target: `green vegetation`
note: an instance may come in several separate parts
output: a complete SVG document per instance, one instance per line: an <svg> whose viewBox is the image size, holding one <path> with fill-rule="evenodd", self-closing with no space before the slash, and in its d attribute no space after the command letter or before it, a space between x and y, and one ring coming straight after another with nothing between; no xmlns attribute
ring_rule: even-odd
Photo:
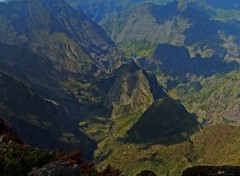
<svg viewBox="0 0 240 176"><path fill-rule="evenodd" d="M104 104L110 111L111 109L111 116L114 117L120 117L143 112L151 105L154 100L153 93L151 92L150 83L148 79L144 74L143 71L138 68L137 69L131 72L127 73L127 72L123 73L118 77L113 85L109 90L104 102ZM156 87L159 85L154 85L152 86Z"/></svg>
<svg viewBox="0 0 240 176"><path fill-rule="evenodd" d="M67 116L66 112L58 105L44 99L29 86L20 80L4 73L0 71L0 94L1 98L0 109L0 116L6 120L12 126L16 128L16 130L24 141L24 142L35 147L53 149L60 145L68 149L76 146L77 144L79 147L81 140L81 146L85 145L90 146L94 143L85 137L81 136L81 133L75 133L70 139L63 135L67 133L71 134L74 132L70 131L74 128L72 125L67 124L64 120ZM85 151L86 153L89 151Z"/></svg>
<svg viewBox="0 0 240 176"><path fill-rule="evenodd" d="M185 160L184 156L188 150L188 142L184 142L179 144L167 146L163 145L152 144L137 144L126 142L127 133L140 119L141 114L137 114L133 116L125 116L112 119L112 125L109 131L104 140L100 141L98 148L95 153L95 160L98 164L98 168L103 168L109 163L123 170L125 175L135 175L145 169L153 171L159 175L164 175L168 174L173 175L180 175L183 170L189 165ZM95 126L92 124L89 128L98 130L100 124L95 124Z"/></svg>
<svg viewBox="0 0 240 176"><path fill-rule="evenodd" d="M1 173L5 173L7 175L24 175L32 170L33 167L40 167L48 163L54 159L54 154L52 153L37 150L33 150L27 147L23 148L24 147L20 145L12 144L0 143L0 171Z"/></svg>
<svg viewBox="0 0 240 176"><path fill-rule="evenodd" d="M80 122L79 127L80 125L80 130L86 134L88 136L96 141L100 142L101 141L107 137L110 133L113 123L111 119L109 119L98 117L99 118L95 117L97 118L92 118L85 121Z"/></svg>
<svg viewBox="0 0 240 176"><path fill-rule="evenodd" d="M178 11L174 3L165 7L159 6L152 4L142 4L131 9L127 12L124 12L107 19L102 22L101 25L118 45L128 55L126 56L136 55L138 58L148 56L156 48L157 44L168 43L179 46L184 44L186 39L187 34L185 34L192 25L192 20L182 17L186 14L176 16L174 11ZM161 13L157 13L166 9L171 12L170 16L165 20L163 19L167 18Z"/></svg>
<svg viewBox="0 0 240 176"><path fill-rule="evenodd" d="M119 47L122 51L123 49L126 58L132 58L130 57L139 58L146 57L150 55L156 49L157 45L158 44L148 42L146 41L139 41L128 44L126 43L125 42L122 46L120 43Z"/></svg>
<svg viewBox="0 0 240 176"><path fill-rule="evenodd" d="M94 159L99 170L107 168L99 172L95 170L95 165L90 162L79 161L80 153L64 153L46 152L31 148L20 143L15 144L12 139L5 142L0 141L0 171L9 175L24 175L35 167L40 167L53 161L66 161L75 164L91 166L88 175L97 175L102 176L107 173L122 174L116 169L112 168L109 164L119 168L126 175L148 174L150 170L160 176L180 176L183 170L190 166L201 165L222 165L226 164L239 165L240 158L239 115L240 93L239 89L240 81L240 70L236 70L229 73L225 72L236 68L236 63L226 63L222 57L229 61L238 60L238 24L225 22L236 18L239 14L234 11L218 9L215 17L208 17L203 13L189 7L185 7L184 1L175 2L163 7L152 4L141 4L142 0L122 1L79 1L89 15L99 9L104 13L90 17L99 21L110 15L112 19L107 19L101 23L127 57L136 58L144 67L159 74L158 81L169 90L170 98L158 84L154 77L142 70L134 63L127 65L121 65L125 60L113 42L100 27L81 13L74 12L64 1L54 0L50 5L48 1L36 0L34 1L14 2L0 7L0 22L2 26L0 30L0 54L0 69L9 74L0 71L0 115L15 127L25 142L32 145L50 149L60 147L83 147L89 155L95 147ZM197 54L202 55L191 60L187 47L193 57ZM214 73L219 73L206 78L191 74L210 76ZM78 1L71 1L72 5L78 6ZM173 0L157 1L162 4ZM218 53L222 58L211 57ZM118 15L111 16L116 12L125 12ZM217 23L211 19L221 18ZM145 2L158 2L150 0Z"/></svg>
<svg viewBox="0 0 240 176"><path fill-rule="evenodd" d="M189 5L194 7L203 12L211 18L215 20L226 22L234 21L235 20L239 20L239 2L235 0L231 0L227 1L226 0L222 0L218 2L217 1L213 1L201 0L202 1L194 0L186 0L189 4Z"/></svg>
<svg viewBox="0 0 240 176"><path fill-rule="evenodd" d="M184 46L193 49L190 50L193 58L197 52L204 58L209 58L216 54L222 57L222 55L226 55L226 60L239 60L237 54L239 49L237 42L233 44L226 40L221 37L219 32L225 31L229 36L225 37L234 36L237 41L239 36L237 31L239 23L235 22L227 23L231 20L237 20L239 15L239 10L234 10L210 7L205 1L197 2L195 1L188 4L188 6L179 12L177 2L170 3L165 6L158 6L157 3L149 4L138 3L140 4L128 10L127 12L123 11L116 15L112 15L101 22L101 25L116 43L125 53L127 57L135 56L138 58L150 56L158 44L166 43L179 46ZM206 15L207 11L211 11L214 15ZM161 11L167 11L167 14L161 13ZM182 3L183 6L186 3ZM217 21L216 19L221 19Z"/></svg>
<svg viewBox="0 0 240 176"><path fill-rule="evenodd" d="M125 175L135 175L144 169L150 170L161 176L167 175L174 176L180 176L183 171L190 166L205 165L239 165L239 159L234 155L239 153L238 148L239 142L240 140L238 134L240 131L239 127L224 125L210 126L204 127L202 131L192 136L189 141L187 141L177 144L168 146L156 144L149 145L143 144L135 144L125 143L122 138L131 125L122 121L128 121L131 117L126 117L120 120L123 122L115 121L113 127L114 131L105 139L99 144L98 149L95 153L96 162L98 162L98 168L103 168L109 163L123 170ZM136 123L138 118L133 118ZM127 125L124 129L122 125ZM121 132L118 133L119 128Z"/></svg>
<svg viewBox="0 0 240 176"><path fill-rule="evenodd" d="M217 74L205 79L200 78L196 80L191 81L190 83L182 84L178 86L174 89L170 91L170 94L177 98L181 100L181 101L187 108L191 112L195 112L201 122L204 119L214 123L218 123L218 122L231 124L235 123L239 124L238 105L240 100L239 97L239 82L240 78L239 76L240 70L236 70L226 74Z"/></svg>
<svg viewBox="0 0 240 176"><path fill-rule="evenodd" d="M223 9L217 9L216 12L216 16L213 17L214 20L217 20L226 22L230 21L237 20L240 18L240 14L239 10L233 10L227 9L229 10Z"/></svg>
<svg viewBox="0 0 240 176"><path fill-rule="evenodd" d="M0 79L1 108L0 114L14 127L26 143L42 148L54 149L59 146L65 148L80 147L86 148L86 155L91 152L96 145L96 143L82 134L78 129L78 123L86 114L83 113L86 104L90 101L98 100L99 97L93 97L98 93L95 87L90 91L97 93L91 95L86 89L91 86L92 79L97 80L96 75L100 75L114 68L115 59L121 58L121 56L117 51L114 43L98 25L89 19L83 14L75 11L64 1L55 0L51 1L43 0L33 0L35 1L13 2L0 5L0 20L1 24L0 35L0 52L3 53L0 57L0 69L9 75L5 80ZM83 92L83 96L79 96L81 101L78 101L78 92ZM43 136L46 136L45 140L41 140Z"/></svg>

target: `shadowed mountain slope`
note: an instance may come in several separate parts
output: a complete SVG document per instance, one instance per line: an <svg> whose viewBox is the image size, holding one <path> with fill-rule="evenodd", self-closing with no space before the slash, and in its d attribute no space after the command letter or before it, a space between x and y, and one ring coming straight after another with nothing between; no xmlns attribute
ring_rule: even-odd
<svg viewBox="0 0 240 176"><path fill-rule="evenodd" d="M200 54L196 54L195 58L191 58L190 54L188 49L182 46L176 46L168 44L159 44L150 57L142 58L137 60L140 66L145 69L155 72L160 72L164 73L168 75L177 76L184 76L189 73L190 74L209 76L215 73L229 72L235 69L239 68L239 64L236 62L230 62L230 63L225 60L221 58L216 54L208 58L202 58Z"/></svg>
<svg viewBox="0 0 240 176"><path fill-rule="evenodd" d="M179 102L169 98L164 98L158 100L152 104L127 133L129 137L129 142L150 143L158 144L169 145L182 142L182 141L187 140L190 136L199 131L199 125L196 117L192 114L188 113L184 106Z"/></svg>
<svg viewBox="0 0 240 176"><path fill-rule="evenodd" d="M0 74L0 84L1 106L0 116L4 118L12 126L16 129L16 131L23 141L28 144L33 146L45 149L54 149L60 146L70 149L81 145L84 147L88 146L93 148L94 143L82 134L75 129L77 129L67 117L67 114L61 106L56 105L52 102L46 100L41 97L35 92L27 85L18 79L12 77L2 72ZM71 131L69 127L69 126L71 126Z"/></svg>

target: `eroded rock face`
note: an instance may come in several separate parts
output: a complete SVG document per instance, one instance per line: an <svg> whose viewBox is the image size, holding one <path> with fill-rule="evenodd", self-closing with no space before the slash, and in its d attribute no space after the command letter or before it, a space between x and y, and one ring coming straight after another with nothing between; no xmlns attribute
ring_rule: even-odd
<svg viewBox="0 0 240 176"><path fill-rule="evenodd" d="M46 165L41 168L37 168L33 169L29 174L28 172L28 176L64 176L79 176L81 175L79 171L79 169L77 165L72 166L65 162L55 162Z"/></svg>

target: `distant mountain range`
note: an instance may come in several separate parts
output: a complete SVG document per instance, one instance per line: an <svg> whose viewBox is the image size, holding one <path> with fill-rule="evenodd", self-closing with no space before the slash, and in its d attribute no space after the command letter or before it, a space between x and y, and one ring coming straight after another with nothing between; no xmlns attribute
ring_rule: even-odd
<svg viewBox="0 0 240 176"><path fill-rule="evenodd" d="M174 2L163 6L159 6L152 4L145 4L139 5L126 12L121 13L103 22L102 26L117 44L125 53L126 57L134 58L140 67L148 71L155 73L160 73L183 79L188 75L198 75L209 76L218 73L225 73L233 70L239 68L239 29L240 25L236 22L224 22L213 20L202 11L197 10L195 7L189 6L181 10L178 3Z"/></svg>
<svg viewBox="0 0 240 176"><path fill-rule="evenodd" d="M239 10L240 5L238 0L222 0L218 1L214 0L123 0L114 0L116 1L110 0L101 1L95 0L86 1L80 0L68 0L66 1L70 3L70 5L77 9L82 11L87 14L87 16L97 22L99 22L106 18L108 18L112 16L117 13L125 12L137 5L145 3L151 3L157 5L165 5L172 2L176 1L180 1L181 3L185 3L198 9L205 12L205 13L211 17L221 20L238 20L240 15L238 10Z"/></svg>
<svg viewBox="0 0 240 176"><path fill-rule="evenodd" d="M147 2L153 2L161 5L166 4L173 1L174 0L102 0L104 1L92 0L87 1L81 0L67 0L68 3L75 8L79 10L84 12L90 18L97 22L99 22L105 18L111 17L113 15L117 13L122 12L128 10L138 4L144 3Z"/></svg>
<svg viewBox="0 0 240 176"><path fill-rule="evenodd" d="M169 44L188 47L192 56L198 53L204 57L210 57L216 54L223 58L226 57L230 60L238 60L239 47L238 45L239 27L238 23L226 23L212 20L204 13L191 7L187 7L183 10L179 9L178 3L174 2L164 6L160 6L149 4L140 5L127 12L116 15L102 23L103 27L116 43L126 52L132 54L136 54L138 58L140 57L149 55L158 44L169 43Z"/></svg>
<svg viewBox="0 0 240 176"><path fill-rule="evenodd" d="M191 74L209 76L216 73L222 73L231 71L235 69L239 68L239 63L235 62L228 62L222 58L218 54L214 54L212 57L206 58L202 57L198 52L195 57L191 57L188 49L182 46L176 46L168 44L159 44L152 54L148 57L141 58L137 60L137 63L143 68L149 71L156 73L163 73L168 75L177 76L181 76L183 79L187 74Z"/></svg>

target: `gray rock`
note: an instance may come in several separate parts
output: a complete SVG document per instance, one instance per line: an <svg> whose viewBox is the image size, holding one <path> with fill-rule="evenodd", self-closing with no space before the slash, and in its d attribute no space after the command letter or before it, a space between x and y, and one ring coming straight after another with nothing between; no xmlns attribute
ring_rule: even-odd
<svg viewBox="0 0 240 176"><path fill-rule="evenodd" d="M29 171L28 176L80 176L80 174L79 167L75 165L73 166L72 166L65 162L55 162L48 164L40 168L34 168L30 173Z"/></svg>

